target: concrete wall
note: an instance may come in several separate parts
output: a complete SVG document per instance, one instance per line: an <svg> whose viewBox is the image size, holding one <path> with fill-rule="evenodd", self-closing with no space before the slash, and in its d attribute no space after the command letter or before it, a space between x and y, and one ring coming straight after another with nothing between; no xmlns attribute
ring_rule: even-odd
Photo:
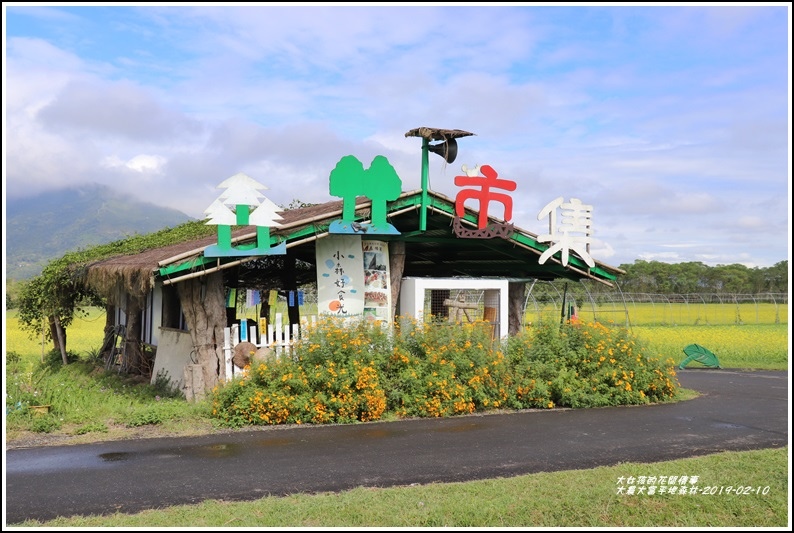
<svg viewBox="0 0 794 533"><path fill-rule="evenodd" d="M193 349L193 343L189 332L169 328L159 328L159 340L152 374L151 383L155 383L158 373L166 372L173 387L182 390L184 377L185 367L191 364L191 353Z"/></svg>

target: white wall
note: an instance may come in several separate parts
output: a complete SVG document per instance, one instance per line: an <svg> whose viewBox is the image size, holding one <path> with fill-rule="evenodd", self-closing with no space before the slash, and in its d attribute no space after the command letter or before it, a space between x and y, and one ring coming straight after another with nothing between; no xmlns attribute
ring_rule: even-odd
<svg viewBox="0 0 794 533"><path fill-rule="evenodd" d="M162 282L158 281L147 299L148 312L146 313L147 317L147 321L144 327L147 328L151 325L151 331L145 330L144 336L150 340L146 341L155 346L159 346L160 327L162 323Z"/></svg>
<svg viewBox="0 0 794 533"><path fill-rule="evenodd" d="M417 278L407 277L402 279L398 316L410 316L420 321L424 321L424 296L426 290L485 290L487 300L492 301L498 301L498 316L499 334L502 339L508 336L508 280L499 279L461 278Z"/></svg>

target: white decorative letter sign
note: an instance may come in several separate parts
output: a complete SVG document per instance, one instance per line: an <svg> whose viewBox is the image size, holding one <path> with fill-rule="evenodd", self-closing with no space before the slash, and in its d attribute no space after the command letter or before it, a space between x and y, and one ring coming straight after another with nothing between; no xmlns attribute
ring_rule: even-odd
<svg viewBox="0 0 794 533"><path fill-rule="evenodd" d="M589 254L588 247L591 241L591 226L592 206L583 204L579 199L572 198L569 203L564 203L563 197L559 197L545 206L538 216L538 221L549 215L549 234L538 236L538 242L549 242L553 244L539 257L539 263L543 264L558 251L562 251L562 264L566 267L568 263L569 251L574 251L591 268L595 266L595 262ZM556 224L556 212L557 208L561 209L561 217L559 225Z"/></svg>

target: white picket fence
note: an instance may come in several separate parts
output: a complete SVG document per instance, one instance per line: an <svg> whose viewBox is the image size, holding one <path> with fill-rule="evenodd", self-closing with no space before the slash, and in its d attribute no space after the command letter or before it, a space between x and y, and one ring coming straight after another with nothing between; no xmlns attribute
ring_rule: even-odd
<svg viewBox="0 0 794 533"><path fill-rule="evenodd" d="M245 320L241 322L247 327L235 324L230 327L224 328L224 351L227 380L231 380L235 375L239 375L244 370L233 363L234 347L241 342L250 342L258 348L265 347L272 349L278 358L285 354L291 354L293 345L301 338L301 329L305 330L310 325L316 325L317 316L301 317L301 325L284 323L282 313L276 313L274 321L266 324L264 333L260 331L260 325L251 321Z"/></svg>

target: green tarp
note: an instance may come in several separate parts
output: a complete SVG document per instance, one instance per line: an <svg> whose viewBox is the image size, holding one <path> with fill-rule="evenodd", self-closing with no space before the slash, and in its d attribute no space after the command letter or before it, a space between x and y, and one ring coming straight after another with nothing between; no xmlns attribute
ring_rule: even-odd
<svg viewBox="0 0 794 533"><path fill-rule="evenodd" d="M715 368L721 368L718 359L711 351L704 347L697 344L690 344L682 350L688 356L680 363L679 368L683 369L690 361L694 360L699 362L708 367Z"/></svg>

